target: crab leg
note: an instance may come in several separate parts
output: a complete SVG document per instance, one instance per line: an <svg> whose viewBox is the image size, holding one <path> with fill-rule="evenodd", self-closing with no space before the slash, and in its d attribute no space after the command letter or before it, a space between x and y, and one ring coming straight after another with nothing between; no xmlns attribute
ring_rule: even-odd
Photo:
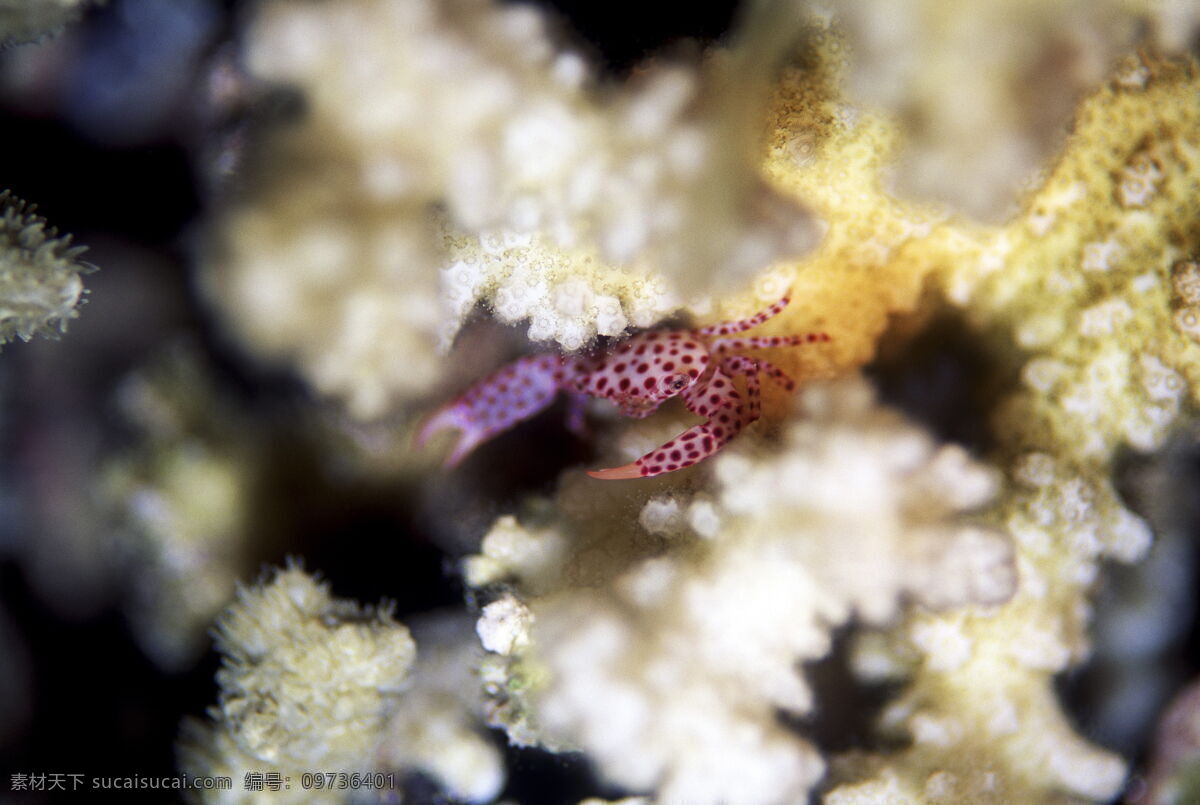
<svg viewBox="0 0 1200 805"><path fill-rule="evenodd" d="M548 408L563 385L567 373L562 357L551 354L542 354L523 358L492 374L434 413L424 424L416 436L417 447L421 447L435 434L446 429L458 429L462 435L445 462L446 467L454 467L479 444Z"/></svg>
<svg viewBox="0 0 1200 805"><path fill-rule="evenodd" d="M692 412L709 418L707 422L693 426L668 442L631 463L618 467L587 472L590 476L605 480L650 477L688 467L715 453L758 416L751 411L757 411L758 384L756 375L748 384L749 406L744 406L738 393L729 377L723 371L715 371L711 378L684 393L685 404Z"/></svg>
<svg viewBox="0 0 1200 805"><path fill-rule="evenodd" d="M787 391L792 391L796 385L793 379L782 370L765 360L740 356L730 356L723 359L722 367L730 374L740 375L746 377L748 404L749 409L747 422L753 422L761 416L760 374L765 374Z"/></svg>
<svg viewBox="0 0 1200 805"><path fill-rule="evenodd" d="M790 302L790 296L785 296L761 312L749 318L741 320L716 324L697 329L695 332L702 335L714 335L723 336L743 332L759 325L779 314Z"/></svg>
<svg viewBox="0 0 1200 805"><path fill-rule="evenodd" d="M756 390L758 387L758 374L765 374L787 391L792 391L795 387L795 381L785 372L766 360L740 356L727 356L723 358L722 366L729 374L744 375L747 379L747 383L753 383Z"/></svg>
<svg viewBox="0 0 1200 805"><path fill-rule="evenodd" d="M750 349L771 348L783 346L794 346L809 343L824 343L832 340L830 336L822 331L804 334L783 336L724 338L715 339L710 345L711 351L732 353Z"/></svg>

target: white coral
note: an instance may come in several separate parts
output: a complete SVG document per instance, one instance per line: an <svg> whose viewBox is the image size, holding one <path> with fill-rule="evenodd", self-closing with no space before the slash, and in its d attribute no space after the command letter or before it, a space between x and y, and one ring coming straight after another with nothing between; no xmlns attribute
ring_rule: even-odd
<svg viewBox="0 0 1200 805"><path fill-rule="evenodd" d="M68 321L78 316L78 306L83 301L84 289L80 275L92 267L78 259L85 247L71 246L71 236L62 236L41 217L35 214L33 207L4 190L0 195L0 346L16 337L28 342L35 334L54 336L66 330Z"/></svg>
<svg viewBox="0 0 1200 805"><path fill-rule="evenodd" d="M341 801L335 794L323 796L298 786L300 774L314 770L365 771L373 768L373 753L383 730L387 713L402 690L415 655L415 645L407 629L384 611L365 610L348 601L332 599L328 588L297 568L276 571L272 579L258 587L239 590L238 600L219 621L217 645L227 660L217 677L221 692L212 724L191 723L183 748L183 766L193 775L227 774L240 783L247 771L278 771L293 779L289 790L256 794L237 785L232 790L208 792L208 802L330 802Z"/></svg>
<svg viewBox="0 0 1200 805"><path fill-rule="evenodd" d="M824 760L805 740L775 718L776 711L808 712L814 700L797 664L822 657L830 650L832 630L854 617L873 624L892 620L908 595L941 608L970 602L997 603L1011 595L1015 583L1010 544L1001 532L958 521L962 512L983 505L996 491L996 476L954 447L937 447L926 433L876 404L869 389L859 381L807 389L800 398L804 416L789 427L774 453L746 438L714 460L715 486L706 494L687 482L663 496L653 482L624 494L602 520L595 512L608 498L589 479L567 480L559 494L560 517L552 525L575 550L576 556L557 556L561 589L532 592L521 585L521 562L510 575L530 614L522 640L533 641L508 667L544 668L543 682L523 697L521 729L533 728L549 744L576 746L596 760L604 776L635 790L653 788L664 801L761 803L801 801L824 772ZM485 609L481 627L493 630L497 615ZM582 573L591 579L586 590L576 586Z"/></svg>
<svg viewBox="0 0 1200 805"><path fill-rule="evenodd" d="M1086 4L972 1L948 4L935 0L872 0L854 4L820 3L845 26L853 53L849 93L870 107L882 107L903 118L909 130L908 149L895 169L896 185L905 196L920 195L946 202L967 213L1000 221L1011 212L1012 202L1061 143L1079 97L1102 80L1115 57L1149 41L1157 51L1185 52L1200 26L1196 3L1179 2L1139 3L1111 0ZM1122 175L1116 194L1122 203L1140 207L1152 196L1162 175L1150 164ZM1143 67L1118 78L1129 86L1144 86L1149 74ZM1056 215L1051 208L1037 213L1029 222L1036 228L1050 227Z"/></svg>
<svg viewBox="0 0 1200 805"><path fill-rule="evenodd" d="M505 771L498 746L483 731L479 687L472 670L478 665L482 652L474 636L470 619L463 613L437 613L412 622L412 631L419 647L419 655L410 675L404 696L393 705L377 755L380 768L416 769L432 776L453 799L474 802L493 802L505 783Z"/></svg>
<svg viewBox="0 0 1200 805"><path fill-rule="evenodd" d="M478 0L350 0L341 3L265 3L248 35L245 59L253 79L296 87L305 98L304 120L273 133L251 197L226 212L210 260L207 285L232 326L263 355L296 363L318 390L344 398L358 418L379 416L396 400L426 391L439 375L434 345L448 346L466 316L481 302L506 323L529 322L529 336L576 351L598 335L620 335L628 326L649 327L676 308L685 281L696 293L741 280L774 259L812 246L811 217L770 192L758 174L753 151L759 136L752 103L765 107L772 60L712 59L702 65L656 65L635 84L601 94L581 57L555 43L541 16L531 8ZM789 31L799 18L783 13L779 21ZM784 35L771 53L789 43Z"/></svg>

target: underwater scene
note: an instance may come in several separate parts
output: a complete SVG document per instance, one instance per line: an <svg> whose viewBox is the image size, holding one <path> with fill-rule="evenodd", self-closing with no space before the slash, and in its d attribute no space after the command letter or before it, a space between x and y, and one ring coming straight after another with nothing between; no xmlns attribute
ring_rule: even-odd
<svg viewBox="0 0 1200 805"><path fill-rule="evenodd" d="M68 802L623 805L1200 804L1200 4L1192 0L730 0L713 4L502 0L0 0L0 805Z"/></svg>

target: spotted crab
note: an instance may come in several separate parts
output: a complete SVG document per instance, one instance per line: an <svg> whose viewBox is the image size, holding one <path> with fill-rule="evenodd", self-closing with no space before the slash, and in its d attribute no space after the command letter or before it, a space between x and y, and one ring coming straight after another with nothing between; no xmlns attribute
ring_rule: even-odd
<svg viewBox="0 0 1200 805"><path fill-rule="evenodd" d="M602 353L579 355L538 354L519 359L482 380L432 414L417 434L417 446L422 446L435 434L448 428L462 432L445 465L452 468L481 443L548 408L560 391L569 395L567 426L576 433L584 433L584 407L589 396L612 400L623 415L644 419L670 397L681 395L688 410L707 419L635 461L619 467L591 471L587 474L600 479L623 479L654 476L688 467L715 453L761 414L760 375L765 375L790 391L796 386L793 379L766 360L739 355L740 351L830 341L826 333L762 337L733 337L774 317L790 303L787 296L751 318L687 330L652 330L636 334ZM734 387L733 376L745 377L745 397Z"/></svg>

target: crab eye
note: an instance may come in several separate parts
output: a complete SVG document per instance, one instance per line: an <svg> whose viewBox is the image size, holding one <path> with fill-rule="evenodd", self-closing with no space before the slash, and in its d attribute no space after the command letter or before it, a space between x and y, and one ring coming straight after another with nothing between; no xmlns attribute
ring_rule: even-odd
<svg viewBox="0 0 1200 805"><path fill-rule="evenodd" d="M668 381L667 385L671 390L676 392L684 388L688 384L689 376L681 373L673 375Z"/></svg>

